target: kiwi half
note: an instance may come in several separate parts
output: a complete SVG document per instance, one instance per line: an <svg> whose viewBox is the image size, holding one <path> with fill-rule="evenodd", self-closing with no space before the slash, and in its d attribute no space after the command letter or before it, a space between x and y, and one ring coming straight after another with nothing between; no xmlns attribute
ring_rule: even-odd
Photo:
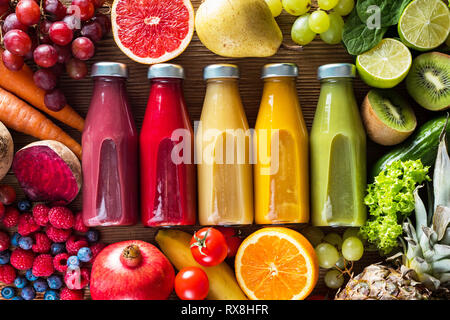
<svg viewBox="0 0 450 320"><path fill-rule="evenodd" d="M420 55L414 60L410 71L406 79L406 84L409 94L413 97L416 102L426 109L434 111L438 111L446 109L450 107L450 57L449 55L437 52L433 52Z"/></svg>
<svg viewBox="0 0 450 320"><path fill-rule="evenodd" d="M378 89L371 89L366 96L362 106L362 117L368 135L374 142L388 146L397 144L405 140L415 129L417 125L417 121L413 110L406 100L394 90L390 89L386 90Z"/></svg>

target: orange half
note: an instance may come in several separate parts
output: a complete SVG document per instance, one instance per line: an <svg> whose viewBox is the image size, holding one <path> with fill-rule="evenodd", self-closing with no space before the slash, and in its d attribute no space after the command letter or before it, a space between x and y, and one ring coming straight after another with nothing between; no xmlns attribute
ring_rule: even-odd
<svg viewBox="0 0 450 320"><path fill-rule="evenodd" d="M192 38L194 31L194 10L190 0L114 0L111 12L111 20L114 39L117 45L128 57L137 62L145 64L154 64L164 62L173 59L182 53L188 46Z"/></svg>
<svg viewBox="0 0 450 320"><path fill-rule="evenodd" d="M238 283L246 295L253 300L304 300L311 292L317 283L319 272L318 261L313 247L305 237L293 230L281 227L268 227L257 231L245 239L238 250L235 261L235 270Z"/></svg>

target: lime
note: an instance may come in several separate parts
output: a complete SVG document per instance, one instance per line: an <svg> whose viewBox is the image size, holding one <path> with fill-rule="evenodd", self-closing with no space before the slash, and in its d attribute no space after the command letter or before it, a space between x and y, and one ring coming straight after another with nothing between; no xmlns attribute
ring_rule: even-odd
<svg viewBox="0 0 450 320"><path fill-rule="evenodd" d="M427 51L436 48L445 42L450 32L450 11L446 4L441 0L415 0L408 5L402 14L398 26L398 31L401 39L407 46L420 51Z"/></svg>
<svg viewBox="0 0 450 320"><path fill-rule="evenodd" d="M412 57L408 48L401 42L397 40L388 38L382 40L379 44L370 50L358 56L357 55L356 63L357 69L361 78L370 86L380 88L392 88L401 82L406 76L412 64Z"/></svg>

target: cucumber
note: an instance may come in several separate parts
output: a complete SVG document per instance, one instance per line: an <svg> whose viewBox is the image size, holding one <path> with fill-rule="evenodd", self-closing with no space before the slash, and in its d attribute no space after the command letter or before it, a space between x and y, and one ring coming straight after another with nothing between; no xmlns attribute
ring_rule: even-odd
<svg viewBox="0 0 450 320"><path fill-rule="evenodd" d="M439 143L439 139L447 120L447 116L443 116L429 121L420 127L416 133L403 143L379 159L373 167L371 174L372 180L391 163L398 160L404 161L421 159L424 166L433 166L436 159ZM446 130L448 136L450 133L450 125L447 125Z"/></svg>

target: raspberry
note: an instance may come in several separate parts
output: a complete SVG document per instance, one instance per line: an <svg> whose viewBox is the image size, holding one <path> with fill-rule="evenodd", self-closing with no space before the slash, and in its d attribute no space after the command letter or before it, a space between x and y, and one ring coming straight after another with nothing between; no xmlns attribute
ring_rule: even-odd
<svg viewBox="0 0 450 320"><path fill-rule="evenodd" d="M50 224L57 228L62 229L69 229L73 227L74 225L74 216L72 212L67 208L65 207L54 207L49 211L48 215Z"/></svg>
<svg viewBox="0 0 450 320"><path fill-rule="evenodd" d="M89 229L84 223L82 216L82 212L78 212L75 216L75 220L73 228L75 230L82 233L86 233Z"/></svg>
<svg viewBox="0 0 450 320"><path fill-rule="evenodd" d="M65 230L63 229L59 229L52 226L48 226L46 230L46 233L49 238L50 239L55 242L66 242L69 237L70 237L72 230L70 229Z"/></svg>
<svg viewBox="0 0 450 320"><path fill-rule="evenodd" d="M60 272L65 272L67 269L68 268L67 263L69 256L67 253L61 253L57 255L56 255L53 260L53 265L56 270Z"/></svg>
<svg viewBox="0 0 450 320"><path fill-rule="evenodd" d="M86 239L85 238L73 235L67 240L66 245L66 250L69 255L77 255L78 251L83 247L88 247L88 243Z"/></svg>
<svg viewBox="0 0 450 320"><path fill-rule="evenodd" d="M73 269L75 268L69 268L64 275L64 281L69 289L75 290L79 290L85 288L89 283L89 279L90 277L88 269L84 268L79 269L79 268Z"/></svg>
<svg viewBox="0 0 450 320"><path fill-rule="evenodd" d="M53 258L50 254L41 254L35 258L32 271L33 275L40 277L47 277L53 274L54 273Z"/></svg>
<svg viewBox="0 0 450 320"><path fill-rule="evenodd" d="M4 204L0 202L0 222L3 218L6 210Z"/></svg>
<svg viewBox="0 0 450 320"><path fill-rule="evenodd" d="M18 230L19 234L23 236L27 236L39 230L40 226L35 222L33 217L31 214L27 213L28 214L23 214L19 217Z"/></svg>
<svg viewBox="0 0 450 320"><path fill-rule="evenodd" d="M33 265L33 264L35 257L33 252L21 249L22 248L16 248L12 253L10 258L10 262L13 267L18 270L26 270L30 269Z"/></svg>
<svg viewBox="0 0 450 320"><path fill-rule="evenodd" d="M66 287L62 289L60 293L60 299L63 300L83 300L83 292L80 290L71 290Z"/></svg>
<svg viewBox="0 0 450 320"><path fill-rule="evenodd" d="M99 242L94 244L90 247L92 254L93 258L91 260L92 263L100 252L106 247L106 244L102 243Z"/></svg>
<svg viewBox="0 0 450 320"><path fill-rule="evenodd" d="M38 253L45 253L49 252L52 244L51 240L49 239L45 233L36 233L34 236L34 243L32 247L33 252Z"/></svg>
<svg viewBox="0 0 450 320"><path fill-rule="evenodd" d="M17 226L17 225L19 221L19 212L16 208L12 207L7 207L5 211L3 222L3 225L7 228L11 228Z"/></svg>
<svg viewBox="0 0 450 320"><path fill-rule="evenodd" d="M10 238L9 238L8 234L4 233L5 232L0 232L0 252L8 249L9 247L10 242Z"/></svg>
<svg viewBox="0 0 450 320"><path fill-rule="evenodd" d="M6 284L13 284L16 277L16 270L10 265L0 265L0 282L2 282Z"/></svg>
<svg viewBox="0 0 450 320"><path fill-rule="evenodd" d="M43 226L47 226L47 225L49 221L49 214L50 208L43 204L38 204L33 207L32 212L35 221L38 225Z"/></svg>

